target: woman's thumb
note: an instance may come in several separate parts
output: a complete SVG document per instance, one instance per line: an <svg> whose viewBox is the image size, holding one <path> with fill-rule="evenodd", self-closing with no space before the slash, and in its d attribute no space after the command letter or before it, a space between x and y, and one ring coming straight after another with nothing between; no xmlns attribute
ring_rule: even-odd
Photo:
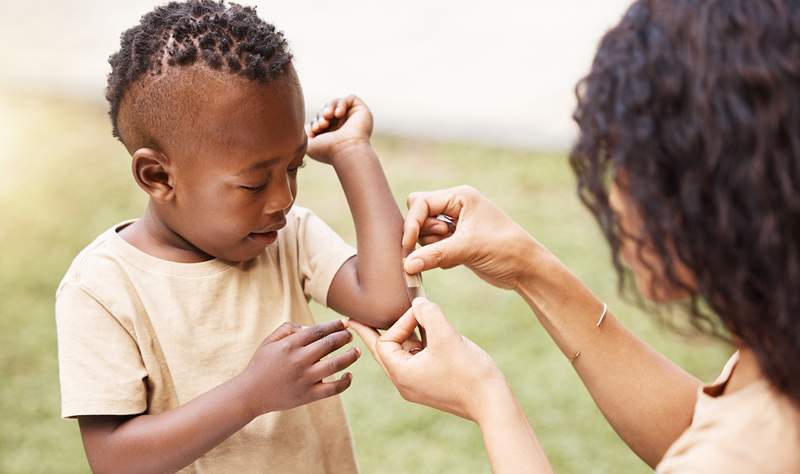
<svg viewBox="0 0 800 474"><path fill-rule="evenodd" d="M416 319L420 324L427 331L430 342L435 344L435 341L440 341L446 339L456 332L447 319L439 306L423 297L417 297L412 303L412 310Z"/></svg>
<svg viewBox="0 0 800 474"><path fill-rule="evenodd" d="M415 274L435 268L440 268L447 269L464 263L459 238L455 235L453 236L417 249L406 257L404 265L405 271L410 274Z"/></svg>

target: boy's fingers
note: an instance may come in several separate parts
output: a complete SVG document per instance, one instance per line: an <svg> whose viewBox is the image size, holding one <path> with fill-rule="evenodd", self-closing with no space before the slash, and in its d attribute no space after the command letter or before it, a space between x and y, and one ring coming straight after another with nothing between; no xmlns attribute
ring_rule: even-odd
<svg viewBox="0 0 800 474"><path fill-rule="evenodd" d="M316 381L320 381L330 376L347 368L359 359L361 353L357 346L341 354L325 359L319 361L309 369L309 375L312 380Z"/></svg>
<svg viewBox="0 0 800 474"><path fill-rule="evenodd" d="M298 332L290 336L293 340L291 342L299 346L306 346L335 332L345 330L345 323L339 319L334 320L305 328Z"/></svg>
<svg viewBox="0 0 800 474"><path fill-rule="evenodd" d="M352 379L352 374L348 372L343 375L338 380L330 382L317 382L311 389L312 401L314 401L330 397L342 393L351 385Z"/></svg>
<svg viewBox="0 0 800 474"><path fill-rule="evenodd" d="M280 340L301 330L303 328L300 324L293 322L285 322L282 324L266 338L266 342L274 342Z"/></svg>
<svg viewBox="0 0 800 474"><path fill-rule="evenodd" d="M339 330L341 331L334 332L306 346L305 353L309 360L315 362L344 346L351 342L353 337L349 331L345 330Z"/></svg>
<svg viewBox="0 0 800 474"><path fill-rule="evenodd" d="M332 119L334 116L334 112L338 105L339 101L339 99L334 99L324 107L323 112L323 116L328 120Z"/></svg>
<svg viewBox="0 0 800 474"><path fill-rule="evenodd" d="M337 118L343 118L345 115L347 110L347 106L345 102L340 100L337 104L336 108L334 113Z"/></svg>

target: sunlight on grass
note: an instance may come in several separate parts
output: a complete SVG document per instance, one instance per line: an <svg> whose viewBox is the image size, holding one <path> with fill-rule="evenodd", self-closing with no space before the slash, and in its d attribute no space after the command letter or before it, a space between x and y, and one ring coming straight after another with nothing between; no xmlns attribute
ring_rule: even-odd
<svg viewBox="0 0 800 474"><path fill-rule="evenodd" d="M129 159L122 146L112 139L106 114L101 104L84 104L33 95L0 93L0 158L4 171L0 179L0 244L5 252L0 262L0 362L0 472L84 472L88 470L75 421L60 421L53 301L55 288L73 257L98 234L118 221L139 215L145 200L129 176ZM469 183L479 188L557 254L604 300L627 326L702 379L713 379L730 350L717 343L695 339L690 343L666 332L659 324L617 297L615 279L605 244L590 215L581 208L574 194L574 183L564 156L552 156L459 144L446 144L379 138L375 143L400 205L409 192ZM494 356L512 384L558 473L649 472L645 465L629 451L608 426L569 365L536 322L524 303L512 293L490 288L466 270L433 271L426 275L427 294L441 305L455 325ZM365 356L355 367L353 387L343 395L355 437L358 458L363 472L467 473L489 472L479 433L472 423L402 401L373 361ZM354 242L352 225L344 198L332 169L312 162L301 174L299 203L316 211L349 241ZM317 306L313 307L319 319L333 318L333 313Z"/></svg>

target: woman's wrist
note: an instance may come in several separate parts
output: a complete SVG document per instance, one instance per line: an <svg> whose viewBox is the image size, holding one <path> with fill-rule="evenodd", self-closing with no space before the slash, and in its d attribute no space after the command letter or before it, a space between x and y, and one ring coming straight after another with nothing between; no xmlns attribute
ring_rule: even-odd
<svg viewBox="0 0 800 474"><path fill-rule="evenodd" d="M554 265L560 265L560 261L545 247L529 235L529 239L525 241L521 247L515 252L519 261L518 269L515 276L515 285L513 289L519 293L523 293L526 288L539 279L541 275L545 275L553 269Z"/></svg>
<svg viewBox="0 0 800 474"><path fill-rule="evenodd" d="M469 418L479 425L482 429L496 419L498 415L508 410L510 406L516 406L516 401L510 386L504 377L500 376L484 381L478 390L474 391L471 400L471 406L469 410Z"/></svg>

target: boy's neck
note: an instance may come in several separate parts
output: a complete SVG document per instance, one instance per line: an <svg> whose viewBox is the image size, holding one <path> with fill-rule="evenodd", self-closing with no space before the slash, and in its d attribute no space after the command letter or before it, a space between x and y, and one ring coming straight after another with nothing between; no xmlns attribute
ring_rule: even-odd
<svg viewBox="0 0 800 474"><path fill-rule="evenodd" d="M125 227L118 231L120 237L143 252L155 257L170 261L181 263L197 263L215 258L203 252L170 228L158 215L150 203L147 208L142 218Z"/></svg>

